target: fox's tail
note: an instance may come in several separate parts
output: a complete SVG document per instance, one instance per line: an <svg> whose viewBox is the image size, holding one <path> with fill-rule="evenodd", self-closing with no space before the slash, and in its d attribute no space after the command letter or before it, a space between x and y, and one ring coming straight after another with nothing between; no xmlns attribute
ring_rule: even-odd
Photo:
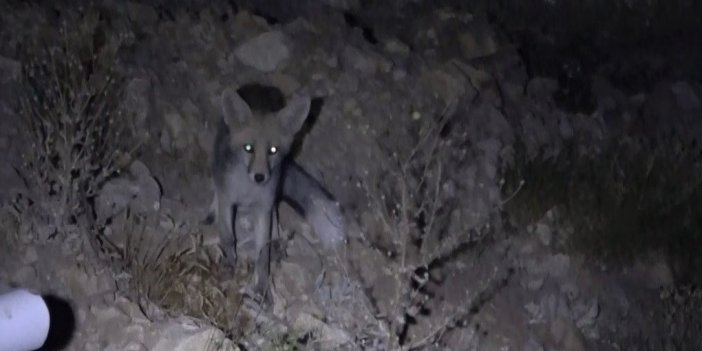
<svg viewBox="0 0 702 351"><path fill-rule="evenodd" d="M339 204L329 192L312 176L291 159L285 170L281 192L282 198L305 217L325 247L334 248L344 243L346 234L344 221Z"/></svg>

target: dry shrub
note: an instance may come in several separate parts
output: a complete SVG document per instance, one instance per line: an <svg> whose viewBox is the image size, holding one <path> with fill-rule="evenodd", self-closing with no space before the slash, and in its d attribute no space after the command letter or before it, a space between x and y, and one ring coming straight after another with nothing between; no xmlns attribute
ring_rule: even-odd
<svg viewBox="0 0 702 351"><path fill-rule="evenodd" d="M17 112L25 126L27 146L20 172L28 190L16 205L20 212L26 214L36 228L49 228L50 235L87 228L91 201L100 187L124 165L138 144L133 137L132 117L124 107L123 96L125 81L119 70L117 54L121 44L121 36L111 34L101 21L98 11L87 11L71 25L63 24L57 34L36 38L23 47L21 88Z"/></svg>
<svg viewBox="0 0 702 351"><path fill-rule="evenodd" d="M453 171L455 147L450 138L441 135L455 111L456 105L450 104L438 118L426 118L417 133L415 147L408 151L391 146L379 145L381 164L386 165L385 172L368 184L365 190L371 200L371 212L376 215L375 222L380 223L363 239L385 258L383 269L389 270L394 281L394 296L383 302L385 309L369 295L369 303L377 325L376 340L365 340L366 347L372 349L403 350L431 349L451 329L465 325L470 317L483 303L491 298L504 281L492 280L476 298L448 315L433 315L431 319L439 321L428 328L410 333L411 326L428 313L427 306L433 295L430 290L431 283L437 283L432 274L485 237L489 229L492 218L468 231L456 231L449 225L461 203L460 191L446 190Z"/></svg>

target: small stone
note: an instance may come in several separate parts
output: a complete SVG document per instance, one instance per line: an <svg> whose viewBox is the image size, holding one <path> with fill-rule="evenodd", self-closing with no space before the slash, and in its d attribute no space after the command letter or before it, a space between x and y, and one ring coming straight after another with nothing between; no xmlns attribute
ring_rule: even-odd
<svg viewBox="0 0 702 351"><path fill-rule="evenodd" d="M290 50L286 44L289 41L283 33L279 31L272 31L263 33L239 46L235 51L235 56L244 64L263 72L270 72L279 69L282 64L290 57Z"/></svg>
<svg viewBox="0 0 702 351"><path fill-rule="evenodd" d="M541 223L537 223L536 226L535 232L539 240L544 246L548 246L551 244L552 236L552 231L551 227L545 224Z"/></svg>
<svg viewBox="0 0 702 351"><path fill-rule="evenodd" d="M158 21L158 15L155 10L153 6L138 3L134 1L130 1L126 3L127 14L129 18L132 22L136 23L142 26L154 24Z"/></svg>
<svg viewBox="0 0 702 351"><path fill-rule="evenodd" d="M24 264L29 265L30 265L38 261L38 254L35 247L30 246L26 249L24 259Z"/></svg>
<svg viewBox="0 0 702 351"><path fill-rule="evenodd" d="M373 58L363 52L359 49L352 46L347 46L344 50L342 58L344 66L348 69L352 69L356 71L360 72L366 75L374 75L378 69L378 62Z"/></svg>
<svg viewBox="0 0 702 351"><path fill-rule="evenodd" d="M289 96L298 91L301 85L297 79L291 75L279 73L273 73L270 78L271 84L281 90L285 96Z"/></svg>
<svg viewBox="0 0 702 351"><path fill-rule="evenodd" d="M393 77L393 80L398 81L405 79L407 76L407 71L403 69L397 68L395 68L392 73Z"/></svg>
<svg viewBox="0 0 702 351"><path fill-rule="evenodd" d="M700 109L701 105L700 99L695 92L692 86L686 82L683 81L672 84L671 89L676 98L676 102L680 108L686 111L696 110Z"/></svg>
<svg viewBox="0 0 702 351"><path fill-rule="evenodd" d="M461 50L465 58L470 60L476 58L489 56L495 54L499 48L497 43L489 28L477 28L476 26L475 30L467 32L459 36L459 41Z"/></svg>
<svg viewBox="0 0 702 351"><path fill-rule="evenodd" d="M333 8L338 10L347 12L349 11L354 12L360 9L361 4L361 0L323 0L324 3Z"/></svg>
<svg viewBox="0 0 702 351"><path fill-rule="evenodd" d="M21 65L19 61L14 60L4 57L0 56L0 82L7 82L13 80L19 79L21 72Z"/></svg>
<svg viewBox="0 0 702 351"><path fill-rule="evenodd" d="M408 45L396 39L391 39L385 42L384 48L386 52L393 54L397 54L402 56L406 56L410 54L410 49Z"/></svg>
<svg viewBox="0 0 702 351"><path fill-rule="evenodd" d="M337 80L336 85L338 86L338 90L347 92L354 93L358 90L359 84L359 80L357 76L345 72L341 74Z"/></svg>
<svg viewBox="0 0 702 351"><path fill-rule="evenodd" d="M217 350L229 351L233 351L237 349L231 341L225 337L222 331L212 327L200 327L194 328L190 326L184 325L175 321L171 321L159 328L160 330L154 331L154 335L159 335L160 339L149 349L155 351L176 351L199 350L205 350L212 349L212 345L217 345Z"/></svg>

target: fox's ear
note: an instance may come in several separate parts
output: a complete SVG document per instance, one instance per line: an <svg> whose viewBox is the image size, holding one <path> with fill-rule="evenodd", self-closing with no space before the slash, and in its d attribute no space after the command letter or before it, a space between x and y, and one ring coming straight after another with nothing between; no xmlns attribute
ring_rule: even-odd
<svg viewBox="0 0 702 351"><path fill-rule="evenodd" d="M296 96L289 101L285 107L278 114L278 118L281 124L282 130L283 130L291 134L297 133L301 128L310 111L311 102L309 98L302 96Z"/></svg>
<svg viewBox="0 0 702 351"><path fill-rule="evenodd" d="M248 105L238 94L234 88L226 88L222 94L222 111L225 123L231 128L244 124L252 118L252 111Z"/></svg>

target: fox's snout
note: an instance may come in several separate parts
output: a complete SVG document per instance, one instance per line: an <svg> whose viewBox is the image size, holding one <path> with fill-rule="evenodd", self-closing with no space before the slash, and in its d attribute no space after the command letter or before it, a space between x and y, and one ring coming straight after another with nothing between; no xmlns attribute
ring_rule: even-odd
<svg viewBox="0 0 702 351"><path fill-rule="evenodd" d="M268 177L265 174L261 173L253 173L252 176L253 181L258 184L264 184Z"/></svg>
<svg viewBox="0 0 702 351"><path fill-rule="evenodd" d="M246 152L249 154L248 165L248 173L250 178L255 184L262 185L266 183L271 178L271 168L272 168L270 156L263 152L264 147L255 147Z"/></svg>

